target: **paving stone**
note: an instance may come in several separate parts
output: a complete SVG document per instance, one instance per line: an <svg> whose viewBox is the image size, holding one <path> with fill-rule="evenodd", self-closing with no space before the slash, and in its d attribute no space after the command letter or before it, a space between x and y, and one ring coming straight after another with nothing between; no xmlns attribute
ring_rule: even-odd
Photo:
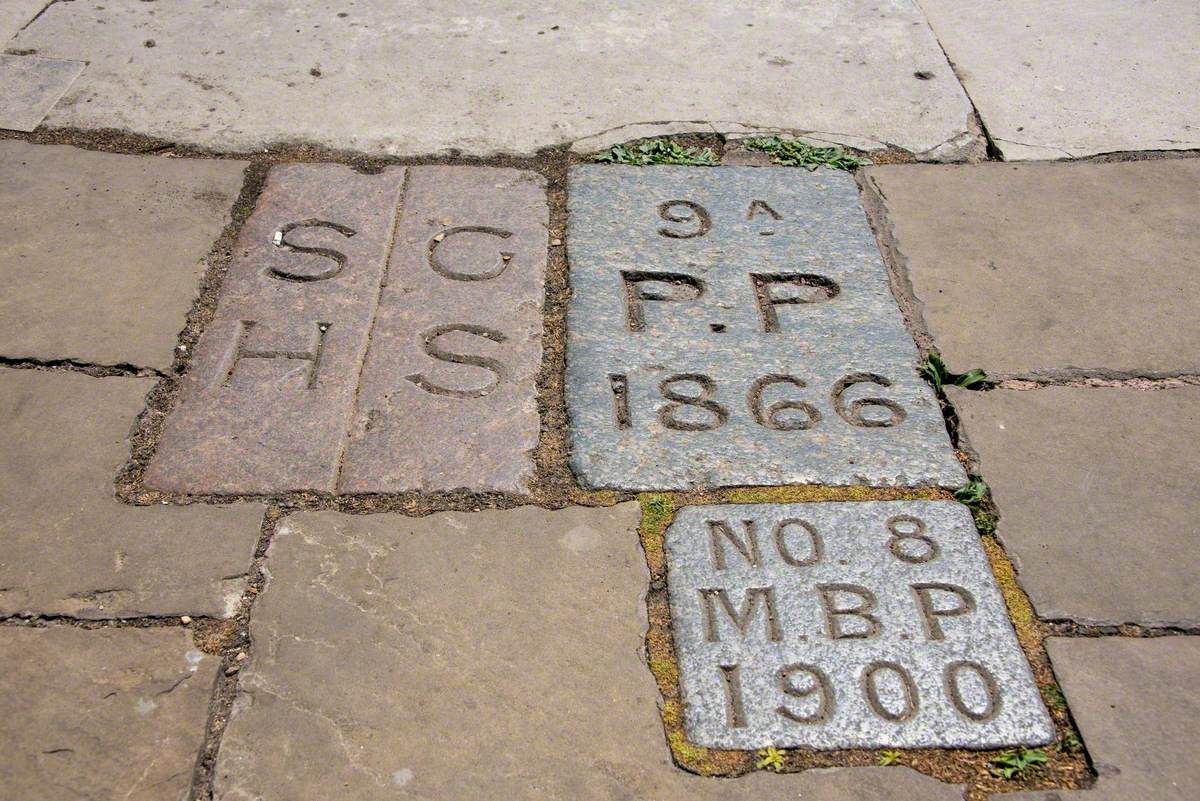
<svg viewBox="0 0 1200 801"><path fill-rule="evenodd" d="M535 382L541 359L542 322L548 219L544 179L530 171L464 167L427 167L412 170L365 366L340 487L343 492L469 489L523 493L533 469L531 453L538 443L539 427Z"/></svg>
<svg viewBox="0 0 1200 801"><path fill-rule="evenodd" d="M37 16L51 0L6 0L0 8L0 41L6 41L12 37L25 25Z"/></svg>
<svg viewBox="0 0 1200 801"><path fill-rule="evenodd" d="M1195 45L1200 26L1200 11L1193 0L1157 0L1153 3L1100 0L1085 3L1007 0L999 14L994 0L921 0L920 4L1005 159L1048 159L1116 151L1200 148L1195 110L1200 107L1200 60L1195 58Z"/></svg>
<svg viewBox="0 0 1200 801"><path fill-rule="evenodd" d="M1052 742L1055 733L1005 611L1005 607L968 511L957 503L941 501L696 506L681 509L666 533L669 596L688 740L707 747L757 749L768 746L817 748L934 747L990 748Z"/></svg>
<svg viewBox="0 0 1200 801"><path fill-rule="evenodd" d="M1200 370L1200 330L1192 322L1200 300L1200 279L1192 267L1200 236L1194 221L1200 213L1200 159L1172 159L1121 163L870 167L867 185L882 197L887 217L886 232L909 275L934 342L953 369L960 371L980 366L995 374L1024 374L1069 367L1139 372Z"/></svg>
<svg viewBox="0 0 1200 801"><path fill-rule="evenodd" d="M184 382L178 407L171 414L146 477L148 485L175 492L242 494L302 490L333 491L384 273L405 170L395 167L371 176L334 164L294 164L273 168L256 209L240 232L215 317L203 334Z"/></svg>
<svg viewBox="0 0 1200 801"><path fill-rule="evenodd" d="M6 234L0 241L0 263L6 291L0 296L0 356L48 360L67 359L104 364L129 364L166 371L171 366L178 337L204 271L203 259L229 220L229 212L240 190L245 162L141 157L91 152L60 146L39 146L17 141L0 141L0 214L6 222Z"/></svg>
<svg viewBox="0 0 1200 801"><path fill-rule="evenodd" d="M30 132L36 129L50 110L83 71L86 65L84 61L0 54L0 129Z"/></svg>
<svg viewBox="0 0 1200 801"><path fill-rule="evenodd" d="M250 566L264 510L258 505L133 507L116 501L112 481L130 454L129 432L154 382L135 378L95 378L69 373L6 369L0 371L0 438L6 444L0 454L0 596L0 616L24 614L63 615L84 618L110 618L158 615L228 616L234 612L245 587L245 572Z"/></svg>
<svg viewBox="0 0 1200 801"><path fill-rule="evenodd" d="M1200 473L1193 452L1200 437L1200 387L1188 387L1151 391L1128 388L1048 387L1029 391L951 392L969 445L979 456L981 473L990 486L1001 516L997 532L1018 567L1020 579L1040 617L1098 624L1136 623L1190 627L1200 626L1200 557L1195 546L1200 533L1193 502Z"/></svg>
<svg viewBox="0 0 1200 801"><path fill-rule="evenodd" d="M569 242L572 297L568 318L567 394L573 469L586 486L646 489L717 485L803 483L892 485L963 484L966 478L950 447L941 413L930 388L916 373L917 350L903 323L851 177L843 172L744 167L700 168L589 166L571 170Z"/></svg>
<svg viewBox="0 0 1200 801"><path fill-rule="evenodd" d="M380 0L247 3L219 0L189 15L167 14L152 4L79 0L54 5L11 44L47 55L90 61L82 82L49 117L51 125L121 128L221 149L246 150L281 141L301 141L359 151L394 154L534 152L642 121L709 121L709 130L740 131L752 127L829 132L828 137L868 139L872 148L893 144L917 152L930 150L968 131L971 105L913 0L829 0L820 13L779 0L734 9L719 0L661 2L650 20L642 3L575 4L536 10L515 1L466 3L453 13L427 3ZM670 76L670 80L645 80L648 75Z"/></svg>
<svg viewBox="0 0 1200 801"><path fill-rule="evenodd" d="M1095 787L1078 791L1047 791L991 796L996 801L1126 801L1133 798L1160 801L1191 801L1200 782L1200 765L1194 754L1196 720L1200 718L1200 707L1195 690L1200 678L1200 637L1170 637L1147 639L1114 637L1106 638L1047 638L1046 647L1098 776Z"/></svg>
<svg viewBox="0 0 1200 801"><path fill-rule="evenodd" d="M196 760L204 741L209 699L220 660L196 650L187 632L180 629L82 629L58 626L47 628L0 628L0 720L0 775L4 776L5 799L126 799L130 801L158 801L187 797Z"/></svg>
<svg viewBox="0 0 1200 801"><path fill-rule="evenodd" d="M609 508L571 508L552 512L531 507L476 513L442 513L416 519L395 515L348 516L330 512L305 512L285 518L267 556L270 579L255 608L251 634L255 646L222 745L215 774L215 799L227 801L266 797L321 801L337 796L367 801L405 796L424 798L606 801L617 797L672 801L781 801L785 799L959 799L962 790L903 770L865 769L786 776L759 774L736 780L704 779L673 768L656 704L659 691L641 655L647 626L642 596L650 580L636 534L638 506L628 503Z"/></svg>

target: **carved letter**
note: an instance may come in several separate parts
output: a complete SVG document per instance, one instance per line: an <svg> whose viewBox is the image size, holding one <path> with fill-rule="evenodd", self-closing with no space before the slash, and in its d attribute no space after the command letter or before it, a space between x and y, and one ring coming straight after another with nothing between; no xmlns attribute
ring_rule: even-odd
<svg viewBox="0 0 1200 801"><path fill-rule="evenodd" d="M725 548L721 540L722 536L729 541L751 566L761 566L761 558L758 542L755 520L742 520L746 533L746 540L743 541L736 536L728 522L721 520L709 520L710 542L714 567L719 570L726 570Z"/></svg>
<svg viewBox="0 0 1200 801"><path fill-rule="evenodd" d="M455 353L442 348L436 342L441 336L455 331L473 335L498 343L504 343L507 338L501 333L481 326L466 324L439 325L423 334L423 348L426 354L441 361L456 364L465 364L486 369L494 373L494 378L485 385L477 389L461 390L442 387L431 382L421 374L410 375L405 377L422 389L433 394L464 398L475 398L487 396L498 386L505 377L505 367L494 358L475 355Z"/></svg>
<svg viewBox="0 0 1200 801"><path fill-rule="evenodd" d="M704 294L705 286L700 279L681 273L638 271L621 271L626 302L627 322L630 331L645 331L645 319L643 301L665 301L696 300ZM665 284L675 289L684 291L683 296L677 293L673 296L641 285L647 282ZM690 297L686 296L688 292L695 292Z"/></svg>
<svg viewBox="0 0 1200 801"><path fill-rule="evenodd" d="M781 305L791 305L813 303L831 299L840 293L840 286L833 281L820 275L804 273L784 273L778 274L750 273L764 332L775 333L781 330L778 314L775 307ZM772 288L790 284L794 291L787 294L776 294Z"/></svg>
<svg viewBox="0 0 1200 801"><path fill-rule="evenodd" d="M923 583L910 585L919 606L928 640L943 640L945 637L938 617L954 617L972 613L976 607L975 600L970 592L960 586L944 583ZM934 590L956 596L957 602L953 607L941 609L936 607L932 594Z"/></svg>
<svg viewBox="0 0 1200 801"><path fill-rule="evenodd" d="M427 259L432 269L438 274L448 279L460 281L478 281L494 279L502 274L511 263L514 253L500 250L498 263L489 269L482 272L468 272L456 271L443 264L437 254L438 247L449 237L464 233L482 233L502 239L507 239L513 235L511 231L485 226L459 226L445 229L431 239L427 246Z"/></svg>
<svg viewBox="0 0 1200 801"><path fill-rule="evenodd" d="M820 601L826 617L828 635L832 640L847 639L868 639L879 634L882 628L879 620L871 613L875 608L877 602L873 592L863 587L850 584L833 583L817 585ZM864 630L846 632L842 627L841 617L855 617L868 624ZM843 606L838 603L835 593L848 594L858 596L859 604L852 606Z"/></svg>
<svg viewBox="0 0 1200 801"><path fill-rule="evenodd" d="M702 604L705 614L705 634L707 642L720 642L720 635L718 631L716 611L713 604L713 598L717 599L726 615L743 637L747 636L760 600L765 610L765 625L769 640L776 642L783 640L779 625L773 587L747 588L739 610L735 611L726 589L699 589Z"/></svg>
<svg viewBox="0 0 1200 801"><path fill-rule="evenodd" d="M339 274L344 268L348 258L339 251L328 248L301 246L289 243L286 238L291 231L301 228L328 228L348 238L354 236L357 232L347 226L317 219L308 219L303 221L289 223L283 226L276 235L275 246L292 252L311 253L322 256L333 261L335 265L314 273L299 273L272 266L269 271L275 278L297 282L307 282L331 279Z"/></svg>
<svg viewBox="0 0 1200 801"><path fill-rule="evenodd" d="M247 343L250 333L258 322L242 320L240 324L236 344L227 368L221 375L220 386L228 386L239 363L244 359L278 359L305 360L310 362L306 375L305 389L311 389L316 386L321 358L323 353L326 333L332 324L321 322L316 323L317 335L311 351L267 350L249 349Z"/></svg>

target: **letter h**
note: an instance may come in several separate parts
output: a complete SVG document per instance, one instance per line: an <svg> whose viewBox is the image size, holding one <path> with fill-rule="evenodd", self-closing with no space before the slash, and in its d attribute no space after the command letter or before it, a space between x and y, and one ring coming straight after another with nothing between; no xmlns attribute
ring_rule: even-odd
<svg viewBox="0 0 1200 801"><path fill-rule="evenodd" d="M247 348L247 342L251 332L258 323L254 321L241 320L236 345L227 369L223 373L220 386L228 386L238 365L242 359L282 359L305 360L311 362L307 371L305 389L313 389L316 384L327 331L331 327L330 323L318 322L316 338L311 351L271 350L259 350Z"/></svg>

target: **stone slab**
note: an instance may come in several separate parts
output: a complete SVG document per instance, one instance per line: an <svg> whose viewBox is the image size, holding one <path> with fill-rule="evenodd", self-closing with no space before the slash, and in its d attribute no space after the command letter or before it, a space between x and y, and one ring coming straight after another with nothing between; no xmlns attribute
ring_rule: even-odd
<svg viewBox="0 0 1200 801"><path fill-rule="evenodd" d="M0 129L30 132L37 128L50 110L82 73L86 65L85 61L0 54Z"/></svg>
<svg viewBox="0 0 1200 801"><path fill-rule="evenodd" d="M187 798L196 761L204 742L209 700L220 659L195 650L188 632L182 629L136 628L85 630L60 625L47 628L3 627L0 636L0 730L0 775L4 776L4 797L12 799L127 799L131 801L158 801Z"/></svg>
<svg viewBox="0 0 1200 801"><path fill-rule="evenodd" d="M681 488L717 485L804 483L890 485L962 485L966 478L953 453L933 390L917 375L917 350L903 323L851 177L843 172L743 167L696 168L584 166L571 169L569 251L572 298L568 316L567 404L570 413L571 465L585 486L633 489Z"/></svg>
<svg viewBox="0 0 1200 801"><path fill-rule="evenodd" d="M996 801L1125 801L1136 798L1158 801L1191 801L1200 782L1200 762L1195 759L1193 746L1200 709L1195 689L1200 679L1200 637L1169 637L1146 639L1114 637L1106 638L1048 638L1045 644L1098 777L1091 789L1075 791L1056 790L991 796Z"/></svg>
<svg viewBox="0 0 1200 801"><path fill-rule="evenodd" d="M264 509L259 505L134 507L120 503L114 498L113 479L130 455L129 433L154 381L136 378L95 378L72 373L4 369L0 371L0 531L0 615L61 615L84 618L108 618L182 615L223 617L233 615L244 590Z"/></svg>
<svg viewBox="0 0 1200 801"><path fill-rule="evenodd" d="M1001 515L997 531L1018 569L1020 579L1040 617L1106 625L1129 623L1190 627L1200 626L1200 559L1196 547L1200 532L1193 506L1200 474L1193 452L1200 439L1200 386L1165 389L1047 387L1029 391L951 392L967 443L979 456L981 473L990 486Z"/></svg>
<svg viewBox="0 0 1200 801"><path fill-rule="evenodd" d="M369 176L335 164L292 164L273 168L258 204L239 235L214 318L202 336L146 477L148 485L172 492L241 494L300 490L333 491L345 448L346 434L386 265L406 169L393 167Z"/></svg>
<svg viewBox="0 0 1200 801"><path fill-rule="evenodd" d="M476 513L441 513L417 519L394 515L347 516L325 511L286 517L268 552L269 581L256 606L250 633L255 644L218 757L214 789L216 801L266 797L321 801L336 797L383 801L402 796L424 798L607 801L618 797L668 801L781 801L799 796L817 801L959 799L962 790L904 770L865 768L784 776L762 773L735 780L701 778L673 768L657 708L658 689L641 655L647 623L641 598L649 579L635 530L640 516L634 503L607 508L570 508L553 512L531 507Z"/></svg>
<svg viewBox="0 0 1200 801"><path fill-rule="evenodd" d="M992 748L1052 742L1056 734L1005 611L1005 607L967 508L946 500L879 502L695 506L680 509L667 531L665 542L674 645L679 660L686 732L690 741L706 747L756 749L768 746L817 748L940 747Z"/></svg>
<svg viewBox="0 0 1200 801"><path fill-rule="evenodd" d="M0 296L0 356L46 360L67 359L108 365L125 364L164 371L171 369L177 340L204 273L204 259L229 220L230 211L240 191L245 162L209 159L174 159L107 154L60 146L40 146L18 141L0 141L0 212L7 230L0 242L0 267L5 291Z"/></svg>
<svg viewBox="0 0 1200 801"><path fill-rule="evenodd" d="M716 130L743 130L748 126L815 131L869 138L876 148L891 143L915 152L928 151L968 130L971 107L914 1L831 0L820 14L777 0L735 10L719 0L667 1L648 19L643 4L628 0L600 5L577 3L535 9L515 0L464 3L449 15L444 8L413 0L357 0L352 7L343 2L215 2L190 15L165 14L153 4L84 1L55 4L11 44L57 57L89 59L85 78L48 120L54 125L120 128L220 149L249 150L273 142L301 141L365 152L404 155L457 152L480 155L504 152L529 154L636 122L708 120ZM648 75L671 76L669 80L645 80Z"/></svg>
<svg viewBox="0 0 1200 801"><path fill-rule="evenodd" d="M1137 372L1200 370L1200 329L1192 323L1200 297L1200 278L1193 266L1200 239L1195 220L1200 213L1200 159L1169 159L1121 163L930 166L882 166L867 168L868 197L877 193L884 207L884 236L909 276L934 343L955 371L981 367L996 374L1027 374L1068 367Z"/></svg>
<svg viewBox="0 0 1200 801"><path fill-rule="evenodd" d="M1194 55L1200 31L1200 8L1191 0L1157 0L1151 3L1122 0L1093 0L1085 4L1036 0L1010 0L998 14L993 0L919 0L936 35L954 65L991 136L1006 160L1075 157L1114 151L1187 149L1200 148L1200 129L1196 124L1196 109L1200 107L1200 61Z"/></svg>
<svg viewBox="0 0 1200 801"><path fill-rule="evenodd" d="M52 0L6 0L0 8L0 41L6 42L37 16Z"/></svg>
<svg viewBox="0 0 1200 801"><path fill-rule="evenodd" d="M534 468L531 454L539 439L536 378L541 361L548 218L544 178L531 171L477 167L427 167L412 170L365 366L339 490L343 492L469 489L523 493Z"/></svg>

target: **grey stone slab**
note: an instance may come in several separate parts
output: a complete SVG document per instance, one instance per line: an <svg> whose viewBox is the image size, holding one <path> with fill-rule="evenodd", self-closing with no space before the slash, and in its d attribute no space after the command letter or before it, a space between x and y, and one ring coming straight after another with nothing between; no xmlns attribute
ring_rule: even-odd
<svg viewBox="0 0 1200 801"><path fill-rule="evenodd" d="M1075 157L1112 151L1189 149L1200 147L1196 111L1200 106L1200 59L1196 59L1196 42L1200 32L1200 8L1191 0L1157 0L1153 3L1118 0L1093 0L1087 3L1048 3L1037 0L1008 0L999 14L993 0L921 0L920 4L940 42L961 77L994 142L1007 160Z"/></svg>
<svg viewBox="0 0 1200 801"><path fill-rule="evenodd" d="M86 65L84 61L0 54L0 128L28 132L36 129L51 109L83 71Z"/></svg>
<svg viewBox="0 0 1200 801"><path fill-rule="evenodd" d="M968 445L979 455L981 473L990 486L1000 512L998 532L1040 617L1098 624L1142 623L1147 625L1200 626L1200 558L1196 546L1200 533L1194 509L1200 470L1193 455L1200 438L1200 387L1187 387L1150 391L1128 388L1048 387L1030 391L996 390L985 393L952 392Z"/></svg>
<svg viewBox="0 0 1200 801"><path fill-rule="evenodd" d="M18 141L0 141L0 214L6 223L5 236L0 239L0 269L5 289L0 295L0 356L48 360L67 359L104 364L127 364L166 371L172 366L176 344L204 271L203 260L229 220L230 211L240 191L245 162L209 159L174 159L107 154L60 146L40 146Z"/></svg>
<svg viewBox="0 0 1200 801"><path fill-rule="evenodd" d="M478 156L508 151L527 154L643 121L705 121L709 130L738 131L756 127L830 132L829 136L866 138L874 148L890 143L917 152L928 151L966 132L972 108L914 1L832 0L819 13L778 0L735 9L717 0L660 3L652 20L634 0L599 5L577 2L536 9L516 0L464 3L454 11L415 0L312 1L299 4L218 0L188 15L167 14L153 4L82 1L55 4L11 44L47 55L90 61L83 81L48 118L52 125L119 128L222 149L248 149L279 141L302 141L368 152L413 155L456 150Z"/></svg>
<svg viewBox="0 0 1200 801"><path fill-rule="evenodd" d="M126 799L130 801L160 801L187 797L196 760L204 741L210 695L220 659L196 651L187 632L180 629L81 629L57 626L48 628L0 628L0 740L0 775L4 776L5 799Z"/></svg>
<svg viewBox="0 0 1200 801"><path fill-rule="evenodd" d="M478 167L413 167L362 378L340 488L342 492L465 489L523 493L534 468L531 455L540 435L535 378L540 365L548 219L544 180L535 172Z"/></svg>
<svg viewBox="0 0 1200 801"><path fill-rule="evenodd" d="M259 505L203 506L129 506L116 501L112 481L130 455L129 433L154 382L147 379L89 377L77 374L6 369L0 371L0 534L0 616L28 614L99 618L178 615L225 617L233 614L243 593L264 509Z"/></svg>
<svg viewBox="0 0 1200 801"><path fill-rule="evenodd" d="M51 0L6 0L0 8L0 40L5 42L11 38L17 33L51 2Z"/></svg>
<svg viewBox="0 0 1200 801"><path fill-rule="evenodd" d="M719 485L801 483L892 485L961 485L966 478L953 453L935 397L917 373L917 350L903 324L852 178L843 172L743 167L700 168L588 166L571 170L569 253L572 298L568 316L567 394L573 469L587 486L645 489Z"/></svg>
<svg viewBox="0 0 1200 801"><path fill-rule="evenodd" d="M1191 801L1200 782L1200 761L1195 760L1194 743L1200 708L1195 689L1200 680L1200 637L1169 637L1148 639L1112 638L1048 638L1046 644L1056 675L1063 688L1098 777L1092 789L1074 791L1045 791L991 796L996 801L1127 801L1134 798L1158 801Z"/></svg>
<svg viewBox="0 0 1200 801"><path fill-rule="evenodd" d="M268 554L269 581L256 606L250 632L255 645L220 749L213 795L219 801L266 797L305 801L425 798L607 801L618 797L667 801L781 801L799 796L819 800L960 799L962 790L904 770L864 768L786 776L762 773L735 780L701 778L673 768L663 733L656 685L641 655L647 623L641 598L649 579L635 530L640 516L635 503L615 507L550 511L530 507L470 514L446 512L416 519L395 515L350 516L327 512L297 514L284 519Z"/></svg>
<svg viewBox="0 0 1200 801"><path fill-rule="evenodd" d="M946 501L883 502L699 506L680 509L665 539L673 638L678 660L688 740L709 747L755 749L770 746L830 749L853 747L953 747L986 748L1051 742L1056 734L1021 650L967 509Z"/></svg>
<svg viewBox="0 0 1200 801"><path fill-rule="evenodd" d="M929 166L884 166L867 168L868 198L877 193L885 214L884 237L907 272L933 340L953 369L963 371L978 366L997 374L1027 374L1062 368L1143 372L1200 370L1200 328L1192 323L1200 300L1200 276L1193 267L1200 236L1194 221L1200 213L1200 159L1171 159L1120 163Z"/></svg>
<svg viewBox="0 0 1200 801"><path fill-rule="evenodd" d="M257 207L239 235L215 316L202 336L146 477L149 486L175 492L243 494L306 489L333 492L388 254L406 170L394 167L371 176L334 164L296 164L273 168Z"/></svg>

